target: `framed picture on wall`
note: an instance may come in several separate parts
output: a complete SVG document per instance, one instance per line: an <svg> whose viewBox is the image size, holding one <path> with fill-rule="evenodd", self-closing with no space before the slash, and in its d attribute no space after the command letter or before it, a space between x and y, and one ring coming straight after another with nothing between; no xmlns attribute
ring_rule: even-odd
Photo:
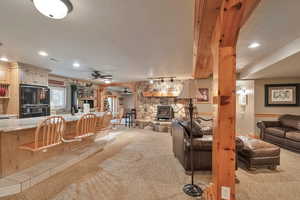
<svg viewBox="0 0 300 200"><path fill-rule="evenodd" d="M299 84L273 84L269 85L265 85L265 106L299 106L299 94L300 96L299 89Z"/></svg>
<svg viewBox="0 0 300 200"><path fill-rule="evenodd" d="M209 88L198 88L197 95L197 103L209 103L210 96L209 95Z"/></svg>

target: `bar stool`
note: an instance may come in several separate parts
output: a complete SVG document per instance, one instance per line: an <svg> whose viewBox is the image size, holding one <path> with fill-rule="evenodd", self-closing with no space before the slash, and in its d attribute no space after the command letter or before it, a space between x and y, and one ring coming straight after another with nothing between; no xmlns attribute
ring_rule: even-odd
<svg viewBox="0 0 300 200"><path fill-rule="evenodd" d="M77 122L76 127L76 131L72 134L65 135L62 137L62 141L64 142L68 142L81 141L81 139L91 136L96 134L97 116L94 114L88 113L90 114L84 114Z"/></svg>
<svg viewBox="0 0 300 200"><path fill-rule="evenodd" d="M51 116L53 117L49 117L40 123L37 128L35 132L34 141L26 144L21 145L19 148L25 150L36 152L41 150L45 150L45 151L49 148L56 146L62 143L62 135L65 129L65 121L63 117L59 116Z"/></svg>
<svg viewBox="0 0 300 200"><path fill-rule="evenodd" d="M131 109L131 111L126 113L125 118L125 126L128 126L129 128L134 126L136 117L136 109Z"/></svg>

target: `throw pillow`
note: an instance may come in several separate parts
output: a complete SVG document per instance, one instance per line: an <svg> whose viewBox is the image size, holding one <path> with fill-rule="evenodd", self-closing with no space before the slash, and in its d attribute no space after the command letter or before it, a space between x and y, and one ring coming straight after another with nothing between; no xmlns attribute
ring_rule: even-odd
<svg viewBox="0 0 300 200"><path fill-rule="evenodd" d="M203 132L201 126L197 121L193 121L192 125L193 137L197 138L202 137L203 137ZM191 130L191 122L189 121L182 121L184 122L179 122L180 125L185 129L186 133L190 136Z"/></svg>

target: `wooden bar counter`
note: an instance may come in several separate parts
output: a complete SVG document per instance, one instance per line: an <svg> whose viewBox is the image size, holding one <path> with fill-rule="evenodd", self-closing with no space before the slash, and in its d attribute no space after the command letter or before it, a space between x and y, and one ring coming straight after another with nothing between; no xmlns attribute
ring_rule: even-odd
<svg viewBox="0 0 300 200"><path fill-rule="evenodd" d="M31 167L40 162L60 154L69 152L74 151L87 146L94 143L94 136L86 138L79 142L63 143L51 148L47 149L47 151L43 151L33 152L25 150L20 149L19 147L24 144L34 141L34 136L38 123L45 119L47 117L36 117L38 118L14 119L8 119L0 120L0 177L4 177L11 174L27 168ZM66 120L66 125L65 134L69 134L75 131L76 127L76 122L81 118L82 114L71 115L70 113L65 115L60 115ZM96 114L99 119L105 114L98 111ZM97 126L101 126L98 122Z"/></svg>

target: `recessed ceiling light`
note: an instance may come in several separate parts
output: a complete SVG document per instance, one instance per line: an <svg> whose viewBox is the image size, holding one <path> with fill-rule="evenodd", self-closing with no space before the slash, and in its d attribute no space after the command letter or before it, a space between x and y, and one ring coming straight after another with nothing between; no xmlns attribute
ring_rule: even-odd
<svg viewBox="0 0 300 200"><path fill-rule="evenodd" d="M55 19L62 19L66 17L68 13L69 13L73 10L73 6L71 2L68 0L33 0L34 5L39 12L44 15L50 18Z"/></svg>
<svg viewBox="0 0 300 200"><path fill-rule="evenodd" d="M107 84L111 83L111 80L105 80L103 81Z"/></svg>
<svg viewBox="0 0 300 200"><path fill-rule="evenodd" d="M7 62L9 61L8 58L4 57L2 57L1 56L0 61Z"/></svg>
<svg viewBox="0 0 300 200"><path fill-rule="evenodd" d="M260 46L260 43L256 42L254 42L252 43L247 47L251 49L256 48Z"/></svg>
<svg viewBox="0 0 300 200"><path fill-rule="evenodd" d="M48 56L48 53L44 51L39 51L38 54L45 57Z"/></svg>
<svg viewBox="0 0 300 200"><path fill-rule="evenodd" d="M76 63L73 63L73 67L78 68L80 67L80 64L78 62L74 62Z"/></svg>

